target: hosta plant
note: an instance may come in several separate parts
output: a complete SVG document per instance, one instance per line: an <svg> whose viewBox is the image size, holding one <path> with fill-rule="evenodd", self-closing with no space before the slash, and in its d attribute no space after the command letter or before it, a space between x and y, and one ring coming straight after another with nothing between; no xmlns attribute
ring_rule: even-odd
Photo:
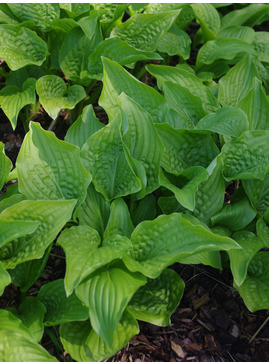
<svg viewBox="0 0 269 364"><path fill-rule="evenodd" d="M226 13L211 4L47 4L5 4L0 6L0 55L7 63L1 73L5 83L0 92L0 105L15 129L20 110L31 104L40 103L52 119L56 119L61 109L74 110L70 115L71 125L62 141L37 121L24 123L29 129L24 138L14 169L4 150L4 145L0 142L0 188L4 187L0 197L0 294L11 283L20 288L22 300L17 306L0 309L0 361L53 361L60 359L49 354L40 344L44 329L57 328L63 349L76 361L100 361L110 358L139 332L139 320L162 326L169 325L171 315L179 304L184 291L184 281L171 267L174 263L207 265L221 270L229 265L236 288L250 311L269 308L268 260L269 236L269 182L268 63L266 52L269 46L267 33L255 31L253 27L268 19L268 4L243 5L237 9ZM66 264L65 274L38 288L38 293L30 297L29 292L44 270L54 245L61 247ZM108 117L108 124L96 116L96 98ZM200 47L195 62L189 61L191 45ZM186 31L195 21L198 26L195 36L191 39ZM11 45L5 43L9 36L15 38ZM15 183L6 188L5 183L11 180Z"/></svg>

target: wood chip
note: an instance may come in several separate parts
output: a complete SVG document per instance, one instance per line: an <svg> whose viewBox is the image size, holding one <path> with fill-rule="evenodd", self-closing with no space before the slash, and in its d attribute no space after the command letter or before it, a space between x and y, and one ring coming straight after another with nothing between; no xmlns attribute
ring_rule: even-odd
<svg viewBox="0 0 269 364"><path fill-rule="evenodd" d="M199 298L194 300L193 302L193 306L194 310L196 310L200 307L204 305L210 301L212 299L210 298L208 293L205 293L204 295Z"/></svg>
<svg viewBox="0 0 269 364"><path fill-rule="evenodd" d="M183 350L181 346L178 344L177 344L173 341L171 341L171 348L176 354L179 358L184 359L186 355Z"/></svg>

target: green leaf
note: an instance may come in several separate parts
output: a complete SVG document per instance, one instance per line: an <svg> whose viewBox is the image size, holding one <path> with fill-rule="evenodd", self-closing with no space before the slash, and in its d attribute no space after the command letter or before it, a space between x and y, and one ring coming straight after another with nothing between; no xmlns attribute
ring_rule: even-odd
<svg viewBox="0 0 269 364"><path fill-rule="evenodd" d="M57 116L60 110L64 108L69 109L73 109L77 103L84 99L86 95L85 91L83 87L79 85L75 85L71 86L67 89L66 85L63 79L58 76L54 75L47 75L39 78L36 84L36 90L39 96L40 102L44 108L51 118L55 119Z"/></svg>
<svg viewBox="0 0 269 364"><path fill-rule="evenodd" d="M155 279L148 279L147 284L139 289L134 295L128 306L128 310L133 314L136 319L152 323L152 324L160 326L166 326L170 324L170 316L178 305L182 297L185 285L183 281L177 273L170 269L166 269Z"/></svg>
<svg viewBox="0 0 269 364"><path fill-rule="evenodd" d="M48 354L46 350L35 342L34 341L30 331L27 328L22 322L22 321L10 312L6 310L1 309L0 312L0 360L4 362L15 361L42 361L57 361L55 358ZM14 350L14 343L16 343L16 350Z"/></svg>
<svg viewBox="0 0 269 364"><path fill-rule="evenodd" d="M33 65L41 66L45 59L48 51L46 43L34 32L30 29L15 25L4 25L0 24L0 57L4 59L11 70L16 70L30 64Z"/></svg>
<svg viewBox="0 0 269 364"><path fill-rule="evenodd" d="M197 70L204 65L212 64L214 62L219 59L232 60L239 54L245 54L243 53L251 54L255 55L256 53L253 47L248 43L240 40L235 39L223 38L220 38L206 42L206 44L200 48L197 56L196 63L196 68Z"/></svg>
<svg viewBox="0 0 269 364"><path fill-rule="evenodd" d="M240 230L247 226L254 218L256 215L256 211L252 207L247 197L243 195L244 196L238 196L241 198L236 199L235 202L231 201L231 203L226 203L221 211L212 217L211 220L214 225L222 225L227 227L233 230Z"/></svg>
<svg viewBox="0 0 269 364"><path fill-rule="evenodd" d="M187 60L190 56L190 52L191 40L188 34L177 26L178 25L173 24L169 30L169 31L165 32L158 40L157 45L157 49L161 52L167 53L169 55L177 55L181 56L184 60Z"/></svg>
<svg viewBox="0 0 269 364"><path fill-rule="evenodd" d="M208 3L201 4L195 3L197 4L191 4L191 6L195 14L196 18L196 19L199 23L202 29L205 41L216 38L216 34L217 34L220 27L220 19L218 11L216 10L212 4Z"/></svg>
<svg viewBox="0 0 269 364"><path fill-rule="evenodd" d="M103 236L109 217L110 213L110 204L105 199L102 194L96 191L92 183L88 187L86 198L82 204L78 208L76 211L76 214L80 223L80 224L87 225L98 231L99 235Z"/></svg>
<svg viewBox="0 0 269 364"><path fill-rule="evenodd" d="M134 228L131 220L129 211L128 207L125 202L122 198L117 198L112 202L111 207L110 216L104 234L104 239L112 236L116 234L128 237L129 238Z"/></svg>
<svg viewBox="0 0 269 364"><path fill-rule="evenodd" d="M0 194L0 201L1 203L4 199L12 197L14 195L15 195L19 194L18 187L18 183L14 183L10 185L9 185L6 190L3 194ZM0 141L0 149L2 143ZM0 155L0 160L1 158L1 153Z"/></svg>
<svg viewBox="0 0 269 364"><path fill-rule="evenodd" d="M117 63L106 58L102 58L104 70L103 85L103 89L99 101L99 105L103 107L107 113L109 118L110 119L116 116L119 108L118 102L117 100L119 95L123 92L136 102L150 114L154 123L158 123L163 122L168 111L168 107L163 96L160 94L153 88L143 83L138 80Z"/></svg>
<svg viewBox="0 0 269 364"><path fill-rule="evenodd" d="M3 247L0 252L0 258L5 268L12 269L17 265L26 261L43 257L44 252L54 239L65 224L70 218L73 210L77 201L75 200L71 200L69 201L23 201L4 210L0 216L0 222L5 223L11 220L19 220L24 222L30 220L39 224L37 228L32 234L21 237L10 242Z"/></svg>
<svg viewBox="0 0 269 364"><path fill-rule="evenodd" d="M29 220L17 221L11 217L11 219L2 221L1 219L3 215L1 213L0 215L0 248L4 246L13 240L17 239L28 234L30 234L34 233L37 228L39 227L40 223L37 221L30 221L32 220L30 216L29 215Z"/></svg>
<svg viewBox="0 0 269 364"><path fill-rule="evenodd" d="M222 155L224 168L223 171L224 178L228 181L236 179L251 179L256 178L262 180L264 179L268 171L269 151L269 131L247 131L240 136L240 137L225 144L222 150Z"/></svg>
<svg viewBox="0 0 269 364"><path fill-rule="evenodd" d="M89 105L83 108L82 114L78 118L71 126L68 130L65 137L65 141L69 143L77 146L81 149L89 137L96 132L104 127L104 126L95 115L94 110L92 105Z"/></svg>
<svg viewBox="0 0 269 364"><path fill-rule="evenodd" d="M179 28L183 29L187 29L187 28L192 21L193 20L195 19L195 14L193 10L188 4L184 4L184 5L175 21L175 23Z"/></svg>
<svg viewBox="0 0 269 364"><path fill-rule="evenodd" d="M187 209L193 211L195 206L195 196L199 185L204 182L208 179L208 174L205 168L199 166L195 166L186 169L178 176L169 175L161 170L159 179L161 186L165 187L174 193L176 198L181 205Z"/></svg>
<svg viewBox="0 0 269 364"><path fill-rule="evenodd" d="M65 230L58 239L57 244L62 246L66 255L67 267L64 282L67 296L70 296L76 286L96 270L116 259L120 258L129 251L131 244L127 238L116 235L103 241L103 245L99 248L100 242L100 238L97 232L93 229L87 226L79 225Z"/></svg>
<svg viewBox="0 0 269 364"><path fill-rule="evenodd" d="M251 55L247 54L224 76L220 79L219 84L219 88L218 99L222 106L238 106L239 101L244 98L252 87L253 77L260 78L258 71Z"/></svg>
<svg viewBox="0 0 269 364"><path fill-rule="evenodd" d="M0 260L0 297L3 294L5 287L11 283L11 278L9 274L4 268Z"/></svg>
<svg viewBox="0 0 269 364"><path fill-rule="evenodd" d="M123 313L133 295L138 289L140 287L146 283L146 278L139 273L132 273L128 271L122 262L118 261L106 267L100 269L92 274L85 283L80 284L76 289L76 294L89 309L89 313L92 326L95 331L104 341L109 347L113 348L114 335Z"/></svg>
<svg viewBox="0 0 269 364"><path fill-rule="evenodd" d="M155 218L156 216L156 200L154 196L152 195L147 195L146 197L139 201L137 207L132 211L131 212L131 218L134 225L135 226L139 224L141 222L145 220L151 220Z"/></svg>
<svg viewBox="0 0 269 364"><path fill-rule="evenodd" d="M32 337L35 342L39 342L42 337L44 329L43 320L46 311L46 307L35 297L31 297L29 296L24 299L20 305L18 311L17 317L21 320L24 325L29 331Z"/></svg>
<svg viewBox="0 0 269 364"><path fill-rule="evenodd" d="M258 79L254 78L253 86L245 97L241 99L238 105L246 114L248 118L250 127L248 128L251 130L262 130L269 129L268 112L269 114L269 101L265 92L262 86L262 82Z"/></svg>
<svg viewBox="0 0 269 364"><path fill-rule="evenodd" d="M93 6L94 10L96 10L100 19L100 21L104 29L106 30L108 26L113 25L113 23L117 20L122 18L124 11L128 8L128 4L107 3L95 3L91 4Z"/></svg>
<svg viewBox="0 0 269 364"><path fill-rule="evenodd" d="M152 192L159 187L158 177L159 173L160 163L163 151L163 146L157 131L154 125L151 117L147 111L140 106L133 100L124 94L121 94L118 99L119 104L125 115L128 123L128 129L123 137L123 141L130 151L133 158L139 161L145 169L147 180L144 193L147 194Z"/></svg>
<svg viewBox="0 0 269 364"><path fill-rule="evenodd" d="M250 27L237 25L235 26L230 26L220 30L218 33L218 37L223 38L239 39L240 40L246 42L250 44L252 43L255 37L255 30ZM254 48L256 51L257 53L257 49Z"/></svg>
<svg viewBox="0 0 269 364"><path fill-rule="evenodd" d="M22 194L15 194L11 196L6 198L1 201L0 202L0 213L7 208L26 199Z"/></svg>
<svg viewBox="0 0 269 364"><path fill-rule="evenodd" d="M0 144L0 190L1 190L7 178L12 167L12 164L10 160L5 154L5 147L3 143L1 141Z"/></svg>
<svg viewBox="0 0 269 364"><path fill-rule="evenodd" d="M78 205L85 199L87 188L91 180L90 174L85 170L80 159L80 152L79 148L61 140L57 139L54 133L43 130L39 123L35 123L31 122L29 132L26 136L22 145L17 161L17 166L19 181L19 189L28 199L78 199Z"/></svg>
<svg viewBox="0 0 269 364"><path fill-rule="evenodd" d="M64 347L74 360L88 362L103 361L109 358L115 354L126 345L133 336L139 333L139 327L137 322L132 315L125 311L118 325L113 338L113 343L110 348L93 330L89 321L83 322L72 322L60 325L60 337Z"/></svg>
<svg viewBox="0 0 269 364"><path fill-rule="evenodd" d="M156 49L157 43L162 34L169 29L175 20L181 10L173 10L161 13L147 14L136 14L129 18L126 22L122 23L113 29L111 36L117 36L121 39L125 41L131 46L146 51L155 51Z"/></svg>
<svg viewBox="0 0 269 364"><path fill-rule="evenodd" d="M11 123L13 130L16 128L18 115L21 109L25 106L29 104L34 104L36 99L35 91L36 79L30 78L24 82L22 88L18 86L13 85L5 86L0 92L0 103L1 107Z"/></svg>
<svg viewBox="0 0 269 364"><path fill-rule="evenodd" d="M159 88L163 89L164 82L169 81L173 83L177 84L189 90L189 92L203 100L203 106L205 111L210 112L214 112L219 108L219 104L217 100L213 95L209 88L203 84L203 83L197 76L182 68L169 66L151 65L153 64L145 66L150 74L157 78Z"/></svg>
<svg viewBox="0 0 269 364"><path fill-rule="evenodd" d="M263 219L264 218L260 218L256 223L257 235L262 239L264 247L269 248L269 228L268 226Z"/></svg>
<svg viewBox="0 0 269 364"><path fill-rule="evenodd" d="M243 299L246 306L252 312L259 310L265 309L265 310L269 308L269 256L268 252L260 252L253 258L249 265L248 270L248 274L242 285L238 286L234 282L234 286L239 292L239 293Z"/></svg>
<svg viewBox="0 0 269 364"><path fill-rule="evenodd" d="M65 76L69 79L75 82L80 84L85 85L89 84L90 80L90 76L88 72L88 58L92 52L92 40L88 38L81 28L77 26L70 31L66 36L60 50L59 55L59 63L62 70Z"/></svg>
<svg viewBox="0 0 269 364"><path fill-rule="evenodd" d="M86 3L60 3L59 5L61 9L64 9L70 18L75 18L80 16L85 13L88 13L90 9L90 4Z"/></svg>
<svg viewBox="0 0 269 364"><path fill-rule="evenodd" d="M242 182L245 191L253 207L262 214L264 215L266 211L269 207L269 174L267 174L263 180L254 179L244 180Z"/></svg>
<svg viewBox="0 0 269 364"><path fill-rule="evenodd" d="M258 251L263 247L263 243L261 239L254 234L248 231L238 231L231 236L242 248L241 250L231 249L228 253L230 261L230 265L234 280L237 286L241 286L245 279L247 275L247 271L249 264Z"/></svg>
<svg viewBox="0 0 269 364"><path fill-rule="evenodd" d="M8 270L12 280L12 283L19 287L21 292L27 292L30 287L38 280L46 265L51 251L52 244L50 244L43 255L41 259L33 259L17 265L14 269Z"/></svg>
<svg viewBox="0 0 269 364"><path fill-rule="evenodd" d="M192 93L186 88L181 86L181 85L170 82L164 82L163 89L165 98L167 101L170 107L177 111L186 127L187 128L193 129L200 119L201 119L207 114L203 107L202 103L202 99L200 97L196 96Z"/></svg>
<svg viewBox="0 0 269 364"><path fill-rule="evenodd" d="M139 224L135 229L131 237L133 248L130 256L125 255L123 258L124 262L130 271L138 271L151 278L156 278L162 271L166 267L192 254L197 253L210 251L227 250L234 248L239 247L235 241L229 238L219 236L211 232L209 228L198 220L191 216L178 213L168 215L163 215L152 221L145 221Z"/></svg>
<svg viewBox="0 0 269 364"><path fill-rule="evenodd" d="M89 170L93 177L93 182L97 191L102 193L108 201L118 197L125 196L137 192L141 189L141 183L135 174L127 158L126 152L122 141L121 130L121 119L119 115L106 126L91 136L84 145L81 151L81 156L86 167Z"/></svg>
<svg viewBox="0 0 269 364"><path fill-rule="evenodd" d="M46 3L8 3L9 7L17 18L21 21L26 21L31 20L35 22L38 29L45 32L50 30L50 25L52 21L60 17L60 9L58 4Z"/></svg>
<svg viewBox="0 0 269 364"><path fill-rule="evenodd" d="M225 28L229 26L242 25L246 25L250 27L252 27L257 24L259 24L264 21L268 19L268 15L269 5L265 4L251 4L247 6L246 6L241 9L240 9L230 12L223 17L221 23L222 28Z"/></svg>
<svg viewBox="0 0 269 364"><path fill-rule="evenodd" d="M253 47L257 53L258 57L259 60L263 62L269 62L269 58L268 54L269 50L269 36L267 32L263 32L261 31L259 32L255 32L255 36L254 40L252 44Z"/></svg>
<svg viewBox="0 0 269 364"><path fill-rule="evenodd" d="M195 197L195 207L193 211L193 215L203 222L207 224L209 223L212 216L221 210L224 201L225 185L224 179L222 175L222 168L223 168L221 156L217 156L208 167L207 170L209 176L207 180L199 185Z"/></svg>
<svg viewBox="0 0 269 364"><path fill-rule="evenodd" d="M197 130L189 130L183 129L177 130L166 124L158 124L156 127L158 132L165 147L161 162L161 166L168 172L178 176L181 173L187 168L193 166L200 166L207 168L211 161L220 153L210 134L206 132Z"/></svg>
<svg viewBox="0 0 269 364"><path fill-rule="evenodd" d="M59 279L51 282L47 284L42 286L37 296L37 297L43 304L46 308L46 311L44 319L44 326L54 326L63 323L75 321L83 321L87 320L88 316L88 310L83 304L77 297L74 293L71 296L67 297L65 292L64 283L63 279Z"/></svg>
<svg viewBox="0 0 269 364"><path fill-rule="evenodd" d="M202 264L210 266L217 269L222 270L221 260L221 256L219 251L209 251L211 252L207 252L196 254L194 254L182 259L180 259L180 263L185 264Z"/></svg>
<svg viewBox="0 0 269 364"><path fill-rule="evenodd" d="M245 131L249 130L249 124L248 119L244 111L243 111L238 107L224 107L220 109L215 113L212 113L207 115L200 120L196 126L198 128L196 129L212 131L221 135L225 135L234 137L238 137Z"/></svg>
<svg viewBox="0 0 269 364"><path fill-rule="evenodd" d="M101 80L103 76L103 66L101 56L105 57L117 62L118 64L123 65L127 65L137 61L158 60L162 60L162 57L156 53L150 52L145 51L137 49L131 46L126 42L117 37L115 37L106 39L99 44L89 58L88 69L90 77L96 79Z"/></svg>

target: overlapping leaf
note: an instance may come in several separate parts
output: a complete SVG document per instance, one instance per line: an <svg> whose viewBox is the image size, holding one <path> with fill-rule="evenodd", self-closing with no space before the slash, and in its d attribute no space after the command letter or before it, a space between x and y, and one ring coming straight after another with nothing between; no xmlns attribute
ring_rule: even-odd
<svg viewBox="0 0 269 364"><path fill-rule="evenodd" d="M1 190L12 167L12 164L8 157L5 154L4 149L4 145L1 141L0 143L0 190Z"/></svg>

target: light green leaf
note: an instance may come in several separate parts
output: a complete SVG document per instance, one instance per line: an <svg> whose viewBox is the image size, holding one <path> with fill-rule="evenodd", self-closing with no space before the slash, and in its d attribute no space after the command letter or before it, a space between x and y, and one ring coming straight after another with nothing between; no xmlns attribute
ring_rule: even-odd
<svg viewBox="0 0 269 364"><path fill-rule="evenodd" d="M170 324L170 316L178 305L182 297L185 285L183 281L177 273L170 269L166 269L155 279L148 279L147 284L139 289L134 295L128 306L128 310L133 314L136 319L152 323L152 324L160 326L166 326Z"/></svg>
<svg viewBox="0 0 269 364"><path fill-rule="evenodd" d="M135 47L135 48L147 51L155 51L157 44L158 40L162 35L166 31L170 28L173 23L180 12L180 10L174 10L161 13L147 14L136 14L129 18L126 22L122 23L113 29L111 36L117 36L121 39L125 41L131 46Z"/></svg>
<svg viewBox="0 0 269 364"><path fill-rule="evenodd" d="M159 179L161 186L165 187L174 193L176 198L181 205L187 209L193 211L195 206L195 196L199 185L204 182L208 179L208 174L205 168L199 166L195 166L186 169L178 176L176 176L166 173L161 170Z"/></svg>
<svg viewBox="0 0 269 364"><path fill-rule="evenodd" d="M83 87L79 85L75 85L71 86L67 89L66 85L63 79L58 76L54 75L47 75L39 78L36 84L36 90L39 96L40 102L44 108L51 118L55 119L57 116L60 110L64 108L69 109L73 109L77 103L84 99L86 95L85 91Z"/></svg>
<svg viewBox="0 0 269 364"><path fill-rule="evenodd" d="M122 140L121 131L121 121L120 114L108 124L108 125L91 136L84 145L81 151L81 156L86 167L91 173L93 177L93 182L97 191L102 193L108 201L118 197L125 196L137 192L142 188L141 183L135 174L127 158Z"/></svg>
<svg viewBox="0 0 269 364"><path fill-rule="evenodd" d="M157 49L161 52L167 53L169 55L177 55L181 56L184 60L187 60L190 56L190 52L191 40L188 34L177 26L178 25L173 24L169 30L169 31L165 32L159 39L157 43Z"/></svg>
<svg viewBox="0 0 269 364"><path fill-rule="evenodd" d="M254 234L248 231L242 231L235 232L232 237L243 249L232 249L228 251L228 253L230 260L230 265L234 280L237 286L241 286L245 279L247 275L247 271L249 264L258 251L263 247L263 243L261 239Z"/></svg>
<svg viewBox="0 0 269 364"><path fill-rule="evenodd" d="M51 282L47 284L42 286L37 296L37 297L43 304L46 308L46 311L44 319L44 326L54 326L62 323L76 321L83 321L87 320L88 316L88 310L85 306L77 297L74 293L71 296L67 297L65 292L64 283L63 279L59 279Z"/></svg>
<svg viewBox="0 0 269 364"><path fill-rule="evenodd" d="M252 312L259 310L265 309L265 310L269 308L269 256L268 252L259 252L253 259L250 263L248 269L248 274L242 285L238 286L234 282L234 286L239 292L239 293L243 299L246 306Z"/></svg>
<svg viewBox="0 0 269 364"><path fill-rule="evenodd" d="M90 174L85 170L80 159L80 152L79 148L61 140L57 139L54 133L43 130L39 123L30 123L30 131L26 136L22 145L17 161L17 168L19 180L19 191L30 199L49 199L53 200L62 199L78 199L78 205L85 199L87 188L91 180Z"/></svg>
<svg viewBox="0 0 269 364"><path fill-rule="evenodd" d="M122 198L117 198L112 202L111 207L110 215L105 232L104 233L104 239L112 236L116 234L128 237L129 238L134 228L131 220L129 211L128 207L125 202Z"/></svg>
<svg viewBox="0 0 269 364"><path fill-rule="evenodd" d="M179 9L183 8L186 4L182 3L169 3L165 2L167 3L150 3L145 5L147 5L144 11L145 14L160 13L161 13L177 9Z"/></svg>
<svg viewBox="0 0 269 364"><path fill-rule="evenodd" d="M101 241L100 237L97 231L88 226L80 225L78 226L74 226L70 228L63 231L57 241L57 245L60 245L64 249L66 257L66 270L64 282L65 289L67 297L71 294L76 286L80 283L82 274L87 268L91 267L92 260L94 252L98 247L100 245Z"/></svg>
<svg viewBox="0 0 269 364"><path fill-rule="evenodd" d="M214 225L222 225L227 227L232 230L240 230L247 226L254 218L256 215L256 211L252 208L248 199L245 195L239 196L233 203L233 198L231 203L226 203L221 211L212 217L211 220Z"/></svg>
<svg viewBox="0 0 269 364"><path fill-rule="evenodd" d="M80 284L76 289L76 294L89 309L89 313L92 326L95 331L104 341L109 347L113 348L114 337L118 324L127 305L133 295L138 289L140 287L146 283L146 278L139 273L132 273L128 271L122 262L119 261L109 265L109 267L102 268L92 274L85 283Z"/></svg>
<svg viewBox="0 0 269 364"><path fill-rule="evenodd" d="M27 328L35 342L39 342L42 337L44 329L43 321L46 310L46 307L35 297L31 297L29 296L24 299L20 305L18 311L17 317L22 321L23 325Z"/></svg>
<svg viewBox="0 0 269 364"><path fill-rule="evenodd" d="M260 218L257 222L256 224L257 234L262 240L264 245L264 247L269 248L269 228L268 226L263 219L264 218Z"/></svg>
<svg viewBox="0 0 269 364"><path fill-rule="evenodd" d="M45 59L48 51L47 48L47 44L34 32L30 29L15 25L4 25L0 24L0 57L4 59L8 65L11 70L16 70L30 64L33 65L41 66Z"/></svg>
<svg viewBox="0 0 269 364"><path fill-rule="evenodd" d="M0 190L1 190L7 178L12 167L12 164L10 160L5 154L5 147L3 143L1 141L0 144Z"/></svg>
<svg viewBox="0 0 269 364"><path fill-rule="evenodd" d="M211 252L207 252L196 254L194 254L182 259L180 259L180 263L185 264L202 264L210 266L220 270L222 270L221 257L220 252L218 251L209 251Z"/></svg>
<svg viewBox="0 0 269 364"><path fill-rule="evenodd" d="M166 124L158 124L156 127L158 132L165 147L161 162L161 166L168 172L178 176L181 173L187 168L193 166L200 166L207 168L211 161L220 153L210 134L206 132L197 130L189 130L183 129L177 130Z"/></svg>
<svg viewBox="0 0 269 364"><path fill-rule="evenodd" d="M3 223L12 220L28 221L30 220L40 224L33 233L16 239L5 245L0 252L0 258L5 268L12 269L19 264L33 259L37 259L42 257L46 249L51 243L65 224L71 217L71 215L77 201L75 200L71 200L67 201L23 201L4 210L0 216L0 222Z"/></svg>
<svg viewBox="0 0 269 364"><path fill-rule="evenodd" d="M222 106L238 106L239 101L244 98L252 87L253 77L260 78L258 71L251 55L247 54L224 76L220 79L219 84L219 88L218 99Z"/></svg>
<svg viewBox="0 0 269 364"><path fill-rule="evenodd" d="M9 7L17 18L21 21L26 21L31 20L35 22L37 27L42 31L49 31L51 22L56 19L60 18L60 9L58 4L48 3L8 3Z"/></svg>
<svg viewBox="0 0 269 364"><path fill-rule="evenodd" d="M242 183L245 191L253 207L262 214L264 215L266 211L269 207L269 174L267 174L263 180L255 179L243 180Z"/></svg>
<svg viewBox="0 0 269 364"><path fill-rule="evenodd" d="M151 193L159 187L158 177L161 159L164 148L157 131L154 125L151 117L147 111L140 106L133 100L124 94L121 94L118 99L119 104L127 119L128 125L128 129L123 137L123 141L130 151L132 157L140 162L145 170L147 180L144 192L146 194Z"/></svg>
<svg viewBox="0 0 269 364"><path fill-rule="evenodd" d="M268 163L269 161L269 131L247 131L240 136L240 137L225 144L222 150L222 155L224 168L223 171L224 178L228 181L236 179L251 179L256 178L262 180L264 179L269 169Z"/></svg>
<svg viewBox="0 0 269 364"><path fill-rule="evenodd" d="M52 244L50 244L43 255L41 259L33 259L17 265L14 269L8 270L12 280L12 283L19 287L21 292L27 292L30 287L38 280L46 265L52 248Z"/></svg>
<svg viewBox="0 0 269 364"><path fill-rule="evenodd" d="M217 156L208 167L207 170L209 176L207 180L199 185L195 197L195 207L193 211L193 215L203 222L207 224L210 222L210 218L215 214L221 210L224 201L225 185L224 179L222 175L222 169L223 167L222 162L221 155Z"/></svg>
<svg viewBox="0 0 269 364"><path fill-rule="evenodd" d="M59 5L61 9L64 9L70 18L75 18L80 16L85 13L88 13L90 10L90 4L88 3L60 3Z"/></svg>
<svg viewBox="0 0 269 364"><path fill-rule="evenodd" d="M21 221L17 221L11 217L11 219L6 221L1 221L2 214L0 214L0 248L4 246L13 240L17 239L28 234L32 234L39 227L40 223L37 221L31 221L30 215L28 220Z"/></svg>
<svg viewBox="0 0 269 364"><path fill-rule="evenodd" d="M211 131L222 135L226 135L234 137L238 137L245 131L249 130L249 124L248 119L244 111L239 108L235 107L224 107L220 109L215 113L212 113L207 115L199 121L197 125L196 124L197 129Z"/></svg>
<svg viewBox="0 0 269 364"><path fill-rule="evenodd" d="M220 19L218 11L216 10L212 4L208 3L194 3L196 4L191 4L191 6L195 14L196 18L202 29L204 38L205 41L216 38L216 34L217 34L220 27Z"/></svg>
<svg viewBox="0 0 269 364"><path fill-rule="evenodd" d="M254 40L252 44L253 47L257 53L258 57L259 60L263 62L269 62L269 55L268 57L269 49L269 36L267 32L263 32L261 31L259 32L255 32L255 36Z"/></svg>
<svg viewBox="0 0 269 364"><path fill-rule="evenodd" d="M222 28L225 28L229 26L242 25L246 25L250 27L252 27L257 24L259 24L268 19L268 15L269 5L265 4L251 4L247 6L246 6L241 9L235 10L227 14L222 18L221 23Z"/></svg>
<svg viewBox="0 0 269 364"><path fill-rule="evenodd" d="M217 39L206 42L206 44L200 48L197 56L196 63L196 68L197 70L206 64L210 64L214 62L219 59L232 60L239 54L245 54L243 53L251 54L255 55L256 53L253 47L249 43L242 41L238 39L221 38L217 38Z"/></svg>
<svg viewBox="0 0 269 364"><path fill-rule="evenodd" d="M112 24L117 20L122 17L122 16L124 12L128 6L128 4L107 3L95 3L91 4L93 7L97 12L99 17L100 17L100 21L106 30L106 26Z"/></svg>
<svg viewBox="0 0 269 364"><path fill-rule="evenodd" d="M0 360L4 362L15 361L57 361L55 357L50 356L46 350L35 342L34 341L30 331L22 322L22 321L10 312L1 308L0 313ZM16 350L14 350L14 343L16 343Z"/></svg>
<svg viewBox="0 0 269 364"><path fill-rule="evenodd" d="M155 218L156 216L156 200L154 196L152 195L147 195L146 197L139 201L137 207L132 211L131 212L131 218L134 225L135 226L139 224L141 222L145 220L151 220Z"/></svg>
<svg viewBox="0 0 269 364"><path fill-rule="evenodd" d="M109 119L115 117L118 111L119 107L117 99L119 95L123 92L135 101L150 114L154 123L165 122L165 117L168 111L168 107L163 96L160 94L153 88L141 82L130 74L121 66L115 62L102 57L104 70L103 85L102 93L99 99L99 105L104 108L108 115Z"/></svg>
<svg viewBox="0 0 269 364"><path fill-rule="evenodd" d="M1 107L6 115L9 119L11 123L13 130L16 128L18 115L21 109L26 105L35 103L36 98L35 91L36 79L30 78L24 82L22 88L18 86L13 85L5 86L0 92L0 103Z"/></svg>
<svg viewBox="0 0 269 364"><path fill-rule="evenodd" d="M255 30L250 27L249 27L237 25L235 26L230 26L220 30L218 33L218 37L223 38L239 39L250 44L253 42L255 35Z"/></svg>
<svg viewBox="0 0 269 364"><path fill-rule="evenodd" d="M150 60L161 60L162 58L159 54L145 51L137 49L131 46L125 41L117 37L115 37L106 39L99 44L94 51L89 57L88 69L90 77L96 79L101 80L103 76L103 66L101 56L106 57L122 65L127 65L137 61Z"/></svg>
<svg viewBox="0 0 269 364"><path fill-rule="evenodd" d="M62 246L66 255L67 267L64 282L67 297L73 292L74 288L94 271L116 259L120 258L129 251L131 244L127 238L116 235L111 239L104 240L103 244L100 248L100 238L97 232L93 229L87 226L79 225L65 230L58 239L57 244Z"/></svg>
<svg viewBox="0 0 269 364"><path fill-rule="evenodd" d="M4 268L0 260L0 297L3 294L5 287L11 283L11 278L9 274Z"/></svg>
<svg viewBox="0 0 269 364"><path fill-rule="evenodd" d="M82 204L78 208L76 211L76 214L80 223L80 224L87 225L98 231L99 235L103 236L109 217L110 213L110 204L105 199L102 194L96 191L92 183L88 188L86 198Z"/></svg>
<svg viewBox="0 0 269 364"><path fill-rule="evenodd" d="M201 119L207 114L203 107L201 98L192 94L187 88L181 86L181 85L170 82L164 82L163 89L165 98L168 103L170 107L177 111L187 128L193 129L200 119Z"/></svg>
<svg viewBox="0 0 269 364"><path fill-rule="evenodd" d="M138 271L151 278L156 278L162 271L166 267L192 254L202 252L224 250L228 250L239 246L235 241L229 238L219 236L211 232L209 228L193 217L189 215L184 215L180 213L176 213L169 215L163 215L152 221L145 221L139 224L135 229L131 237L133 248L130 256L125 255L123 258L124 262L130 271Z"/></svg>
<svg viewBox="0 0 269 364"><path fill-rule="evenodd" d="M60 337L65 349L71 356L75 360L83 362L90 362L103 361L109 358L115 354L126 345L133 336L139 333L139 327L137 322L132 315L125 311L118 325L113 338L113 343L110 348L93 330L89 321L83 322L72 322L60 325Z"/></svg>
<svg viewBox="0 0 269 364"><path fill-rule="evenodd" d="M163 89L164 82L169 81L173 83L177 84L189 90L189 92L203 100L203 106L205 111L210 112L214 112L219 108L219 104L217 100L213 95L209 88L203 84L203 83L198 77L186 70L182 68L169 66L165 66L155 65L151 64L146 66L146 68L150 74L157 78L158 86L161 89Z"/></svg>
<svg viewBox="0 0 269 364"><path fill-rule="evenodd" d="M103 125L95 115L94 110L92 105L89 105L83 108L82 114L78 118L71 126L68 130L65 137L66 141L71 144L76 145L81 149L89 137L93 134L99 130L105 126Z"/></svg>
<svg viewBox="0 0 269 364"><path fill-rule="evenodd" d="M89 84L90 78L88 72L88 58L92 52L91 39L88 38L81 28L77 26L70 31L65 37L60 50L59 55L59 63L62 70L65 76L69 79L75 82L80 84L85 85Z"/></svg>
<svg viewBox="0 0 269 364"><path fill-rule="evenodd" d="M262 86L262 82L255 77L254 79L253 86L245 97L241 99L238 105L246 114L248 118L250 127L249 126L249 130L262 130L269 129L269 123L268 119L269 109L269 101L265 92Z"/></svg>

